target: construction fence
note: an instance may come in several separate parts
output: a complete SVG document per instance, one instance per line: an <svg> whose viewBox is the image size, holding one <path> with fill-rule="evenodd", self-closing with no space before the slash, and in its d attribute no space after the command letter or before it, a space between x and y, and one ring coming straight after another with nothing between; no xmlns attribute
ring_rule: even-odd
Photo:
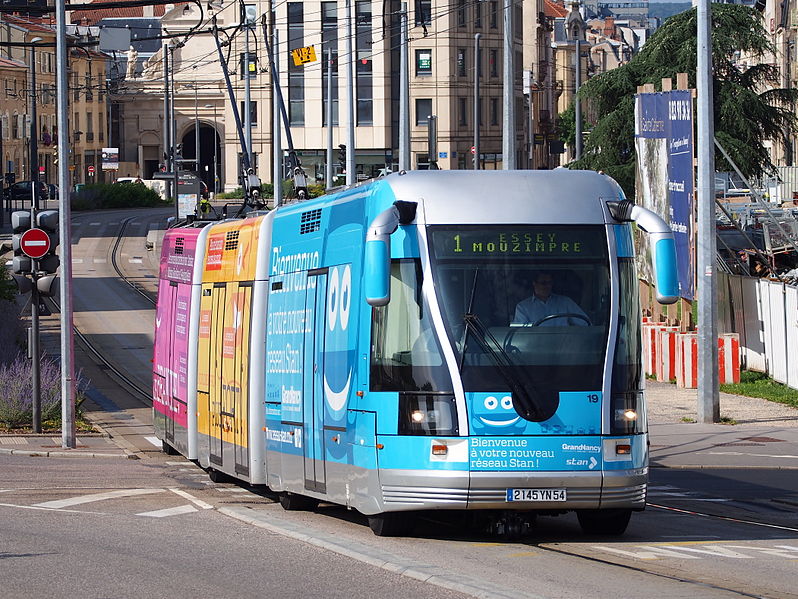
<svg viewBox="0 0 798 599"><path fill-rule="evenodd" d="M784 283L759 278L719 273L718 283L719 333L737 333L739 337L741 367L745 369L763 372L775 380L798 390L798 360L788 358L798 355L798 287Z"/></svg>

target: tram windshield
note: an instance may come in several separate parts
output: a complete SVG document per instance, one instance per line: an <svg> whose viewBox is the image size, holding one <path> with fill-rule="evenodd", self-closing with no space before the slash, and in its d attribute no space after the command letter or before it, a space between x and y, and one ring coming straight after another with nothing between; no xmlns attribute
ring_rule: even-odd
<svg viewBox="0 0 798 599"><path fill-rule="evenodd" d="M601 389L609 328L610 285L606 233L602 226L522 225L465 227L430 226L429 235L435 272L435 284L451 343L458 359L465 390L477 392L511 391L518 413L535 422L547 419L556 411L561 391L593 391Z"/></svg>

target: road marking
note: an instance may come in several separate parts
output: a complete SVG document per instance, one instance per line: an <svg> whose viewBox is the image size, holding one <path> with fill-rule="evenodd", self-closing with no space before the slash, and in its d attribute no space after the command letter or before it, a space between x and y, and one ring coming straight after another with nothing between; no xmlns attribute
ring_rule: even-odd
<svg viewBox="0 0 798 599"><path fill-rule="evenodd" d="M202 509L213 509L213 506L201 500L182 490L174 488L169 488L168 490L190 501Z"/></svg>
<svg viewBox="0 0 798 599"><path fill-rule="evenodd" d="M129 258L129 263L141 264L143 262L141 258L131 258L130 260Z"/></svg>
<svg viewBox="0 0 798 599"><path fill-rule="evenodd" d="M88 224L91 226L99 226L102 224L99 222L92 222Z"/></svg>
<svg viewBox="0 0 798 599"><path fill-rule="evenodd" d="M184 466L189 464L191 463L186 460L182 461L166 461L165 463L166 465L177 466ZM160 440L159 443L160 445Z"/></svg>
<svg viewBox="0 0 798 599"><path fill-rule="evenodd" d="M105 258L93 258L93 263L96 264L103 264L107 263L107 259Z"/></svg>
<svg viewBox="0 0 798 599"><path fill-rule="evenodd" d="M135 515L140 516L159 518L190 513L199 511L191 505L185 505L177 507L139 513Z"/></svg>
<svg viewBox="0 0 798 599"><path fill-rule="evenodd" d="M0 503L0 507L8 507L32 510L51 511L49 512L56 511L74 513L87 514L104 515L104 512L98 512L78 510L60 509L56 509L41 507L20 505L14 504Z"/></svg>
<svg viewBox="0 0 798 599"><path fill-rule="evenodd" d="M7 445L23 445L28 444L28 439L21 437L0 437L0 444Z"/></svg>
<svg viewBox="0 0 798 599"><path fill-rule="evenodd" d="M162 448L162 441L156 437L152 436L146 436L145 439L153 445L157 447Z"/></svg>
<svg viewBox="0 0 798 599"><path fill-rule="evenodd" d="M36 504L32 507L51 509L56 509L110 499L160 493L165 489L152 489L140 488L138 489L124 489L102 493L98 493L78 496L60 500L55 500Z"/></svg>
<svg viewBox="0 0 798 599"><path fill-rule="evenodd" d="M656 508L677 513L727 521L763 527L789 531L792 532L798 532L798 528L784 526L748 520L709 514L672 507L653 504L647 502L646 505L652 508Z"/></svg>
<svg viewBox="0 0 798 599"><path fill-rule="evenodd" d="M772 458L798 459L798 455L781 454L760 454L754 453L732 452L707 452L708 455L718 455L737 456L741 456L745 455L750 456Z"/></svg>
<svg viewBox="0 0 798 599"><path fill-rule="evenodd" d="M85 261L81 258L72 258L72 263L75 264L81 264Z"/></svg>

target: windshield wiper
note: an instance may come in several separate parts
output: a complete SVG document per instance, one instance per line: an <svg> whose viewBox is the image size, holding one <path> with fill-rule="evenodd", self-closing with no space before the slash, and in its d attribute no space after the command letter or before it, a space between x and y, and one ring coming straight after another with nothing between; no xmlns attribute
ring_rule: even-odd
<svg viewBox="0 0 798 599"><path fill-rule="evenodd" d="M514 397L518 399L520 405L524 412L523 417L533 421L545 420L543 411L538 403L525 387L517 380L512 371L514 365L502 346L474 312L473 307L479 272L478 268L474 274L474 278L467 311L464 315L464 329L461 344L462 349L459 365L459 372L462 373L466 354L469 333L473 333L474 337L482 348L492 357L500 374L508 385Z"/></svg>
<svg viewBox="0 0 798 599"><path fill-rule="evenodd" d="M512 371L514 364L504 349L495 337L484 325L477 315L472 313L468 313L463 316L466 329L466 339L469 332L473 333L474 337L479 344L493 359L499 373L508 385L513 395L513 399L518 399L520 406L524 412L523 416L532 421L541 421L545 419L543 411L533 395L517 380ZM465 344L462 351L465 357Z"/></svg>

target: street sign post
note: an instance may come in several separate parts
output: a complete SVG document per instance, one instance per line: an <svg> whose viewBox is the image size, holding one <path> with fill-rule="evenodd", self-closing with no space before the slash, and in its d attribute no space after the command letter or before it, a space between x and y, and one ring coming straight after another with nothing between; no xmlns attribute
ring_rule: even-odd
<svg viewBox="0 0 798 599"><path fill-rule="evenodd" d="M21 236L20 241L20 249L29 257L35 259L39 259L46 255L50 249L50 240L49 236L44 230L36 228L26 230Z"/></svg>

